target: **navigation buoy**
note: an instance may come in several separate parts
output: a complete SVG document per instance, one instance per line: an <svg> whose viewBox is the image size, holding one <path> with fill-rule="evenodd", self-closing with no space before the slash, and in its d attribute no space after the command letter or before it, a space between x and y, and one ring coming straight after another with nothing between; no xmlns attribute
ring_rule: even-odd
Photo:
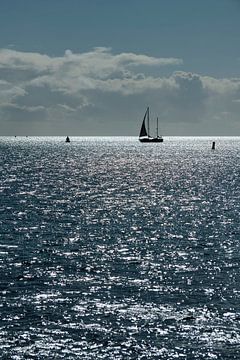
<svg viewBox="0 0 240 360"><path fill-rule="evenodd" d="M212 150L215 150L215 140L212 144Z"/></svg>

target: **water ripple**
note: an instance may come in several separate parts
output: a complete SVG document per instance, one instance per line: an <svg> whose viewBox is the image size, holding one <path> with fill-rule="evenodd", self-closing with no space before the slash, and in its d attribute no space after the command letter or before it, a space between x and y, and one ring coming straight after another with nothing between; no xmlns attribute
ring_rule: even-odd
<svg viewBox="0 0 240 360"><path fill-rule="evenodd" d="M1 138L0 180L0 295L0 343L2 359L76 359L238 359L240 355L239 260L239 209L240 205L239 154L239 138L218 138L216 152L211 151L211 138L167 138L163 144L145 146L133 138L73 138L70 145L66 145L63 138Z"/></svg>

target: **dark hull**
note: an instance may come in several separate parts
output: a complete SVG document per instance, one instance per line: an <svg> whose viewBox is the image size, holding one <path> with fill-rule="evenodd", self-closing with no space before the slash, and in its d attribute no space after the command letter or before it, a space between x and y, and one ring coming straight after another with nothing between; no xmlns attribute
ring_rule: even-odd
<svg viewBox="0 0 240 360"><path fill-rule="evenodd" d="M161 143L163 142L163 138L141 138L143 139L139 138L139 141L143 143Z"/></svg>

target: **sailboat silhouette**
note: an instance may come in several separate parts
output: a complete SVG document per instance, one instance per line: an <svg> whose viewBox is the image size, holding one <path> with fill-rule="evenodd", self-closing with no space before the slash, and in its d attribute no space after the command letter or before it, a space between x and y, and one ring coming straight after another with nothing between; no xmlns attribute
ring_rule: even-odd
<svg viewBox="0 0 240 360"><path fill-rule="evenodd" d="M155 137L150 136L149 123L149 119L150 117L149 112L149 108L148 106L144 116L140 132L139 137L139 141L142 142L152 142L156 143L163 142L163 137L158 135L158 117L157 120L157 136ZM147 128L146 130L146 126L145 121L147 121Z"/></svg>

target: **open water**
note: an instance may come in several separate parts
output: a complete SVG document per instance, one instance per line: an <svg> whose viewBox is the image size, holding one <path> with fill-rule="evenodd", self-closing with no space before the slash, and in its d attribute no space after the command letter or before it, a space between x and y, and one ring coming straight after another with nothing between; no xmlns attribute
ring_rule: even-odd
<svg viewBox="0 0 240 360"><path fill-rule="evenodd" d="M1 137L0 142L0 359L189 359L240 359L240 280L239 276L240 248L240 138L187 138L173 137L165 138L163 144L140 144L136 138L71 138L71 143L66 145L64 137L43 138ZM211 150L212 140L216 140L216 151Z"/></svg>

